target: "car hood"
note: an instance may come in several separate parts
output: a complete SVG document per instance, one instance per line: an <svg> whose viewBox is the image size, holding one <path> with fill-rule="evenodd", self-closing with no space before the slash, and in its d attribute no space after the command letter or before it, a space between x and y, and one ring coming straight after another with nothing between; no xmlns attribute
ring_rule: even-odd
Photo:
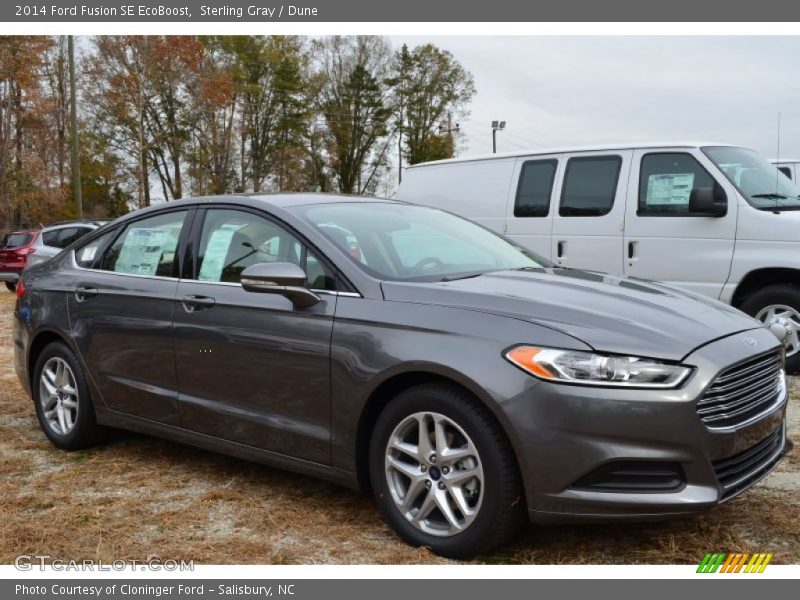
<svg viewBox="0 0 800 600"><path fill-rule="evenodd" d="M700 345L735 333L760 327L759 323L738 310L714 300L655 283L636 279L618 278L598 273L567 269L543 269L493 272L479 276L450 282L423 283L383 282L385 300L450 306L516 318L560 331L580 340L598 351L680 361ZM530 343L536 340L518 339L508 343Z"/></svg>

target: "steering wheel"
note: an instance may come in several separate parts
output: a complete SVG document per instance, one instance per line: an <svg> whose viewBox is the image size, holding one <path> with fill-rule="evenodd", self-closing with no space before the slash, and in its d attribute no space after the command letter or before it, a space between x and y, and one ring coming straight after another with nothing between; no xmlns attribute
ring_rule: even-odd
<svg viewBox="0 0 800 600"><path fill-rule="evenodd" d="M443 261L436 257L428 256L430 257L425 257L420 260L412 267L412 271L414 275L422 274L423 269L429 266L434 266L443 267L444 265Z"/></svg>

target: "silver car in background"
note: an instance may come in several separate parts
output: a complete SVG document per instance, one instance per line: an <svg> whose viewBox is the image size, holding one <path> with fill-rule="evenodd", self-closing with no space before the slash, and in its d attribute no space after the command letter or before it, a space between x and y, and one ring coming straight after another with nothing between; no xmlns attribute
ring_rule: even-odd
<svg viewBox="0 0 800 600"><path fill-rule="evenodd" d="M109 221L102 219L61 222L42 229L28 258L27 266L43 263L60 253L62 250L85 235L97 229Z"/></svg>

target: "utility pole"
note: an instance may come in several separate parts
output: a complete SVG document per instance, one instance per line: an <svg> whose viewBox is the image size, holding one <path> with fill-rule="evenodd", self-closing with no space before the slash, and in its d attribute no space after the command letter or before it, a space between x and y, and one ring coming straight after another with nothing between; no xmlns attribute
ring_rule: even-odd
<svg viewBox="0 0 800 600"><path fill-rule="evenodd" d="M68 55L70 90L71 116L71 128L72 146L71 167L73 191L75 201L76 215L78 219L83 219L83 211L81 181L80 164L80 150L78 134L77 115L76 86L74 48L74 36L68 35Z"/></svg>
<svg viewBox="0 0 800 600"><path fill-rule="evenodd" d="M452 116L450 111L448 111L447 116L447 126L441 125L437 128L440 135L444 133L448 134L448 144L451 157L454 155L454 139L453 134L460 132L460 125L457 121L454 126L452 123Z"/></svg>
<svg viewBox="0 0 800 600"><path fill-rule="evenodd" d="M494 120L491 125L492 127L492 148L493 153L497 153L496 142L496 135L497 131L502 131L506 125L506 121L502 121Z"/></svg>

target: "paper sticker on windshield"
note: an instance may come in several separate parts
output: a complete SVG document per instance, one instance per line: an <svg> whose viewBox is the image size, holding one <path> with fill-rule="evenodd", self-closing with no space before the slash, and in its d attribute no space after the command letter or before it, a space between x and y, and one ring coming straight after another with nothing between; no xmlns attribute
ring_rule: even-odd
<svg viewBox="0 0 800 600"><path fill-rule="evenodd" d="M94 260L97 251L97 247L94 246L90 246L83 249L81 253L80 262L90 262Z"/></svg>
<svg viewBox="0 0 800 600"><path fill-rule="evenodd" d="M120 272L144 275L155 275L166 244L170 237L168 230L160 229L132 228L127 235L116 263L114 270Z"/></svg>
<svg viewBox="0 0 800 600"><path fill-rule="evenodd" d="M691 193L694 186L694 173L687 173L683 174L657 174L649 176L648 183L646 201L647 205L688 205Z"/></svg>
<svg viewBox="0 0 800 600"><path fill-rule="evenodd" d="M198 276L199 280L212 281L220 281L233 236L242 225L230 224L225 224L212 233L209 240L204 254L200 271Z"/></svg>

